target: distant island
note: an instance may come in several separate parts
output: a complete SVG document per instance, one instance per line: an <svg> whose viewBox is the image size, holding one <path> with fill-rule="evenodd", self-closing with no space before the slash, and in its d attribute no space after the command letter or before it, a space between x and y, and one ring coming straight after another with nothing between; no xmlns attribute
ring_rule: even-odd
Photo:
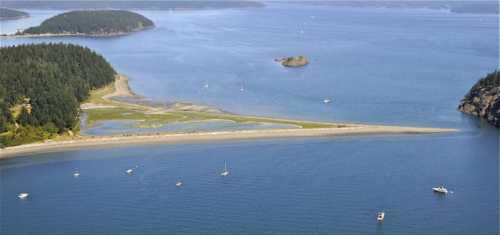
<svg viewBox="0 0 500 235"><path fill-rule="evenodd" d="M287 57L275 59L275 61L286 67L301 67L306 65L310 63L309 62L307 58L303 56L295 56L293 57Z"/></svg>
<svg viewBox="0 0 500 235"><path fill-rule="evenodd" d="M16 33L17 36L35 36L40 35L47 36L70 35L95 36L113 36L122 35L137 31L143 30L154 27L154 23L147 18L139 14L133 12L120 10L98 10L86 11L72 11L57 15L44 21L38 26L29 28L23 31Z"/></svg>
<svg viewBox="0 0 500 235"><path fill-rule="evenodd" d="M489 123L496 127L500 127L500 71L496 70L485 77L479 80L471 89L460 103L458 108L461 112L475 116L479 117L486 120Z"/></svg>
<svg viewBox="0 0 500 235"><path fill-rule="evenodd" d="M64 10L87 9L109 9L132 10L202 10L225 9L257 8L266 6L262 1L236 0L227 1L221 0L192 0L188 1L184 0L171 0L165 1L151 0L131 1L133 0L110 1L84 0L86 1L76 0L60 0L56 1L44 0L25 0L21 1L17 0L2 0L1 5L5 7L23 9L52 10Z"/></svg>
<svg viewBox="0 0 500 235"><path fill-rule="evenodd" d="M346 7L376 8L408 9L424 9L445 10L453 13L468 14L500 14L499 5L499 1L489 0L477 0L473 1L467 0L435 0L431 1L413 0L385 0L381 1L357 0L338 0L334 1L287 1L285 2L296 4L309 4L321 6Z"/></svg>
<svg viewBox="0 0 500 235"><path fill-rule="evenodd" d="M24 18L30 17L28 13L12 9L4 8L0 8L0 21L7 20L14 20Z"/></svg>

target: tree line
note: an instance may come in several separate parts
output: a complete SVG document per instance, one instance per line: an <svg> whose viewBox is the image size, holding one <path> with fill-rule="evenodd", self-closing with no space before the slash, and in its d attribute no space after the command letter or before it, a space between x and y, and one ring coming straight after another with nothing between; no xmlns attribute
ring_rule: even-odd
<svg viewBox="0 0 500 235"><path fill-rule="evenodd" d="M0 48L0 145L6 146L15 145L47 138L53 135L75 129L78 125L79 110L79 104L89 97L90 90L102 87L113 82L116 72L106 60L101 56L87 48L81 46L60 43L60 44L35 44L6 47Z"/></svg>
<svg viewBox="0 0 500 235"><path fill-rule="evenodd" d="M12 9L4 8L0 8L0 20L8 20L21 18L28 17L29 15L28 13Z"/></svg>
<svg viewBox="0 0 500 235"><path fill-rule="evenodd" d="M25 30L19 34L60 34L64 33L77 34L100 35L124 33L130 32L144 28L151 27L154 25L152 21L141 15L133 12L121 10L97 10L89 11L72 11L57 15L42 22L40 26L32 27Z"/></svg>

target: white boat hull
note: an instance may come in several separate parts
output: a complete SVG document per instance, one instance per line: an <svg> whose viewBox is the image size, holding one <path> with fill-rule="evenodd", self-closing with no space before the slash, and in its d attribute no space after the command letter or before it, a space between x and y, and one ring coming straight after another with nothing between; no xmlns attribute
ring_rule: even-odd
<svg viewBox="0 0 500 235"><path fill-rule="evenodd" d="M448 190L444 188L432 188L434 192L438 193L447 194L448 192Z"/></svg>
<svg viewBox="0 0 500 235"><path fill-rule="evenodd" d="M377 221L380 222L382 222L383 221L385 217L385 213L383 212L379 213L378 213L377 217Z"/></svg>

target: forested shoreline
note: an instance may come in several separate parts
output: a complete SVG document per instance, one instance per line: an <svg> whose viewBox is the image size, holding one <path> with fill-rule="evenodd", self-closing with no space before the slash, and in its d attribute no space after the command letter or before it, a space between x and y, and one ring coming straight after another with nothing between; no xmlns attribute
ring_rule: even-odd
<svg viewBox="0 0 500 235"><path fill-rule="evenodd" d="M21 32L18 32L17 35L64 34L86 35L93 36L107 36L120 35L153 27L154 23L149 19L139 14L133 12L120 10L79 10L77 11L72 11L60 14L50 18L44 21L38 26L28 28Z"/></svg>
<svg viewBox="0 0 500 235"><path fill-rule="evenodd" d="M29 17L29 14L25 12L12 9L4 8L0 8L0 21L5 20L12 20Z"/></svg>
<svg viewBox="0 0 500 235"><path fill-rule="evenodd" d="M78 129L80 106L80 102L88 98L90 91L104 86L114 81L116 73L109 63L101 56L87 48L81 46L60 43L60 44L36 44L14 46L0 48L0 147L22 144L45 139L61 134L70 133Z"/></svg>

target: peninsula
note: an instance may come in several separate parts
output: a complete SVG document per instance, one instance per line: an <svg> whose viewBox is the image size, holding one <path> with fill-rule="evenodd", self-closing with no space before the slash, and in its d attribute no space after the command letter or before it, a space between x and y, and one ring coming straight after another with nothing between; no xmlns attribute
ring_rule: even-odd
<svg viewBox="0 0 500 235"><path fill-rule="evenodd" d="M165 143L221 140L299 137L357 135L390 134L429 134L457 131L453 129L390 126L306 121L241 115L227 113L215 108L185 103L176 103L160 106L148 103L131 91L126 77L117 73L103 57L86 48L69 44L36 44L1 48L2 59L0 63L0 67L5 73L0 74L0 139L0 143L4 148L0 150L0 159L30 153L48 151L57 151L73 148L127 144ZM174 133L170 132L125 134L105 136L91 136L79 134L81 115L85 115L85 124L90 126L96 123L111 120L126 120L136 122L139 129L164 125L168 123L185 123L193 121L205 121L222 120L240 123L266 123L287 125L287 128L273 129L200 132L186 132ZM38 74L41 79L36 79L30 74ZM67 55L60 58L59 54Z"/></svg>
<svg viewBox="0 0 500 235"><path fill-rule="evenodd" d="M139 14L133 12L121 10L86 10L84 11L72 11L57 15L44 21L38 26L28 28L15 34L14 36L88 36L101 37L125 35L130 33L143 30L154 27L154 23L149 19Z"/></svg>
<svg viewBox="0 0 500 235"><path fill-rule="evenodd" d="M28 13L12 9L4 8L0 8L0 21L7 20L14 20L24 18L30 17Z"/></svg>

